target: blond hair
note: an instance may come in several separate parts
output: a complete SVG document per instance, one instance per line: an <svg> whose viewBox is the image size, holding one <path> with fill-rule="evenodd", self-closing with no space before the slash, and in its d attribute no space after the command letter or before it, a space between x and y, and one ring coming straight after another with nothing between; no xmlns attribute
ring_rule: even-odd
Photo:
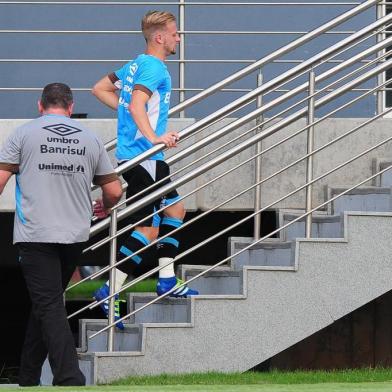
<svg viewBox="0 0 392 392"><path fill-rule="evenodd" d="M167 23L176 21L176 17L172 13L163 11L149 11L143 18L141 23L141 27L145 40L149 41L154 33L158 30L166 27Z"/></svg>

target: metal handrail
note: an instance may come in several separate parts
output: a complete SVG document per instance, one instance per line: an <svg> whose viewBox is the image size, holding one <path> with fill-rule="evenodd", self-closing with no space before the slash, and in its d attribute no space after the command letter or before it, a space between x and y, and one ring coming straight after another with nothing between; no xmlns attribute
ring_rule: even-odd
<svg viewBox="0 0 392 392"><path fill-rule="evenodd" d="M276 176L280 174L304 160L310 157L359 130L381 117L392 111L392 107L384 112L379 114L332 140L324 145L301 157L263 179L232 196L228 199L220 203L214 207L185 223L181 228L186 227L217 209ZM162 266L159 266L149 271L132 281L123 286L115 295L120 293L141 281L151 276L163 268L179 260L225 233L243 223L243 220L225 229L199 244L193 247L184 253L177 256L175 260L168 263ZM310 127L319 123L330 116L331 113L328 114L317 120L311 124L309 124L293 134L287 137L282 141L278 142L234 167L203 185L204 186L208 185L212 182L237 169L243 165L271 150L282 143L291 139ZM139 254L156 244L162 239L173 234L182 229L178 228L165 235L150 243L150 244L135 252L132 256ZM67 288L71 289L81 283L89 279L93 279L109 271L111 267L104 267L104 268L79 282ZM70 318L88 309L92 309L104 302L106 299L99 301L94 301L90 304L80 309L69 316ZM127 256L116 263L113 267L117 266L128 260L131 256ZM340 107L332 112L340 111L342 107ZM245 220L250 219L254 215L244 218ZM273 205L268 205L266 209L270 208ZM383 83L390 83L391 79ZM186 197L190 194L186 194L181 199ZM117 238L116 235L109 239ZM275 204L283 200L278 200ZM152 213L149 217L154 216ZM118 232L117 234L123 234Z"/></svg>
<svg viewBox="0 0 392 392"><path fill-rule="evenodd" d="M251 92L235 100L231 104L227 105L184 129L179 132L180 138L187 136L192 134L201 128L208 126L211 122L215 121L228 113L231 113L241 107L246 103L252 102L258 95L263 94L291 80L292 77L302 71L308 70L324 58L340 50L354 41L371 32L392 19L392 14L390 14L366 27L349 37L328 48L297 66L285 72L279 76L265 83ZM160 144L153 147L147 151L119 166L115 171L119 174L123 173L151 156L165 149L164 145ZM190 153L189 148L186 153L182 151L175 155L180 158ZM179 110L183 110L185 107L180 104L175 107ZM207 137L204 140L206 144L212 139ZM267 61L265 57L261 60ZM110 141L107 146L111 143Z"/></svg>
<svg viewBox="0 0 392 392"><path fill-rule="evenodd" d="M146 304L122 317L88 337L90 339L107 330L113 327L118 323L128 318L169 295L176 290L188 284L218 267L224 264L231 259L250 249L255 245L269 238L316 211L322 208L337 199L362 185L392 168L392 165L389 166L342 192L307 212L294 219L288 223L275 230L263 237L253 242L232 255L224 259L190 279L173 288L164 294L157 297ZM280 201L303 189L344 166L354 160L374 149L392 140L391 136L382 142L371 148L366 150L352 159L351 159L329 171L291 192L279 200L268 206L261 209L240 221L242 223L255 215L264 211Z"/></svg>
<svg viewBox="0 0 392 392"><path fill-rule="evenodd" d="M0 34L106 34L104 35L113 34L139 34L142 32L138 30L34 30L22 29L16 30L6 29L0 30ZM309 31L235 31L183 31L179 30L177 34L184 35L182 34L219 35L304 35L310 33ZM356 32L352 30L348 30L346 31L335 31L325 32L322 34L344 35Z"/></svg>
<svg viewBox="0 0 392 392"><path fill-rule="evenodd" d="M176 175L208 157L221 149L233 143L262 126L280 117L281 115L294 108L309 99L306 97L268 119L235 137L222 145L191 162L183 167L176 170L166 177L157 182L136 194L118 203L115 208L120 207L157 187L168 179ZM360 58L378 51L382 48L392 44L392 37L389 38L362 52L336 67L320 75L316 78L316 82L320 82L328 78L333 73L337 73L342 69L348 67L356 62ZM363 66L336 80L321 89L317 90L313 96L311 93L310 97L317 95L323 92L323 91L328 92L329 88L349 77L350 77L366 68L368 66L378 62L387 56L392 53L392 49ZM292 97L293 93L289 95L280 97L278 102L274 101L272 105L267 106L265 110L263 110L263 114L267 111L269 107L273 107ZM305 83L295 89L296 93L305 90L307 87L307 83ZM170 157L167 161L168 165L172 163ZM87 249L95 250L95 246L91 246ZM370 92L374 91L374 89L366 89L366 91ZM120 232L122 233L125 231L125 227ZM387 85L384 82L382 86ZM224 131L220 134L226 134ZM362 96L368 95L367 93Z"/></svg>
<svg viewBox="0 0 392 392"><path fill-rule="evenodd" d="M140 5L172 5L176 6L180 5L189 6L201 6L199 5L207 6L225 5L236 6L299 6L318 5L322 6L339 5L345 6L350 5L355 5L362 4L359 2L289 2L214 2L166 2L165 1L161 2L148 1L142 2L138 1L132 2L104 2L106 1L99 2L93 1L89 2L85 1L61 1L57 2L49 1L0 1L0 5L111 5L109 6L118 5L133 5L131 6Z"/></svg>
<svg viewBox="0 0 392 392"><path fill-rule="evenodd" d="M164 186L158 191L153 192L149 195L136 202L119 213L119 219L124 218L143 206L172 190L184 184L196 173L201 174L206 171L214 165L219 163L218 158L223 161L253 144L254 139L261 140L287 125L301 117L306 111L306 109L290 116L255 136L233 148L232 152L226 152L222 154L217 158L200 166L200 167L185 175L180 179L175 180L170 184ZM333 99L344 91L344 88L350 89L388 68L392 60L387 60L382 64L353 81L339 88L317 101L316 105L322 105ZM245 116L239 120L235 121L227 126L230 127L233 123L237 128L240 121L243 124L260 115L263 110L265 105ZM107 227L108 218L100 222L90 229L90 233L95 234Z"/></svg>
<svg viewBox="0 0 392 392"><path fill-rule="evenodd" d="M297 135L311 126L313 126L340 110L357 101L363 97L371 93L371 91L360 96L336 109L315 121L307 126L304 127L295 133L287 137L281 141L270 147L266 150L262 151L262 154L279 145ZM87 280L92 279L106 272L111 269L108 267L104 267L104 268L79 282L70 287L70 289ZM186 197L198 190L207 185L211 182L216 180L219 176L218 177L191 192L190 192L183 197L181 199ZM140 253L149 247L155 244L157 242L154 242L138 251L133 254L136 255ZM130 255L117 262L114 266L118 266L130 258ZM348 90L350 86L354 82L352 82L345 86L342 86L341 90L343 91ZM324 97L322 100L323 104L334 98ZM390 81L387 81L373 89L374 91L388 83ZM143 220L135 224L127 227L129 229L143 221ZM159 210L158 213L164 210L164 209ZM317 103L317 106L320 106L320 103ZM226 174L228 173L223 173L222 176ZM281 129L281 125L280 127L277 129ZM254 158L250 158L250 160ZM155 272L155 270L151 270ZM245 190L248 191L249 189ZM304 112L304 110L301 111Z"/></svg>
<svg viewBox="0 0 392 392"><path fill-rule="evenodd" d="M311 127L317 125L327 118L341 110L358 101L364 97L376 91L384 85L390 83L392 79L389 80L360 96L321 117L292 134L279 141L255 155L247 159L241 163L205 183L194 190L180 197L181 201L190 195L233 171L245 164L300 134ZM279 174L303 160L309 157L367 125L374 120L389 113L392 109L392 107L381 114L379 114L369 120L336 138L324 145L314 150L313 154L308 154L301 158L295 161L246 189L238 193L229 199L219 204L213 208L185 223L182 227L185 227L196 221L210 212L222 206L232 200L251 190L256 186L260 185ZM156 213L152 213L145 218L118 231L115 237L108 237L102 240L85 250L93 250L114 238L135 227L145 219L152 217ZM71 289L87 280L95 278L110 270L109 266L104 268L69 287ZM180 229L175 229L166 235L161 237L134 253L133 256L141 253L145 250L154 245L160 240L177 232ZM115 267L130 259L131 256L128 256L117 262ZM166 207L160 209L157 213L162 212ZM148 276L143 275L143 279ZM152 273L156 272L154 269Z"/></svg>
<svg viewBox="0 0 392 392"><path fill-rule="evenodd" d="M374 75L375 74L377 74L381 72L385 69L387 69L383 67L389 67L390 65L390 61L387 61L382 65L376 68L372 71L367 72L366 74L352 82L347 84L339 89L342 93L348 89L353 87L363 82ZM138 310L121 318L121 320L123 320L128 317L129 317L153 303L154 303L160 299L170 295L170 291L169 292L159 298L156 299L147 304ZM387 142L392 138L390 138L380 143L373 147L364 151L364 152L353 158L351 159L353 160L358 158L358 157L363 155L374 149ZM319 106L321 102L324 104L330 100L333 95L337 96L340 94L329 94L329 95L320 100L315 106ZM213 236L207 240L202 242L197 246L199 247L203 246L207 241L211 241L219 235L221 235L222 232ZM109 325L104 329L98 332L90 337L91 338L104 331L108 329L113 327L116 323L113 323ZM309 182L307 182L305 186L307 187L312 183L329 174L331 173L327 172L322 176ZM193 248L189 250L186 252L184 252L175 259L176 262L180 257L184 257L184 255L188 254L196 248L194 246ZM343 164L338 166L330 171L331 172L337 170L341 167L345 166L352 161L350 159ZM261 213L263 209L259 210L258 210L253 214L245 219L245 220L249 219L253 216L254 216ZM321 207L319 206L314 209L312 209L305 214L307 216L317 209ZM204 275L202 274L204 273L200 274L196 277L188 281L189 283L198 277ZM96 306L100 303L96 303L92 305L89 306L94 307ZM283 197L285 198L290 196L290 194L289 194L285 196ZM270 206L266 206L268 207L263 207L266 209L272 207ZM243 222L237 222L237 224L241 224ZM291 222L287 226L294 223L295 222ZM275 201L274 205L275 204L280 201ZM232 227L228 228L226 229L230 230ZM131 284L135 284L134 280ZM125 259L124 258L121 262L125 261ZM209 271L204 271L205 274ZM312 150L311 155L313 155L313 151ZM212 269L215 267L211 267L210 271ZM285 227L281 228L279 229L281 230ZM229 259L235 255L232 256L228 258ZM358 186L363 183L360 183ZM227 231L225 230L224 230L225 233ZM299 190L297 188L297 190L295 192ZM303 112L303 109L302 111L299 112ZM256 243L259 242L258 240ZM172 263L167 263L170 264ZM126 285L129 286L131 285Z"/></svg>
<svg viewBox="0 0 392 392"><path fill-rule="evenodd" d="M169 111L169 115L173 115L182 111L200 101L206 98L230 84L236 81L271 62L316 37L320 35L324 32L344 22L352 17L377 4L379 0L368 0L356 7L344 13L330 21L315 29L309 33L276 50L272 53L260 59L239 71L205 89L201 92L181 103L177 105ZM143 160L156 153L163 150L165 146L157 146L152 149L153 150L149 156L143 156ZM116 139L104 144L108 151L116 146ZM225 112L220 109L215 116L219 117ZM211 120L211 115L206 117L207 122ZM379 23L378 26L382 25L384 23ZM380 20L388 21L381 18ZM227 110L227 105L224 109Z"/></svg>

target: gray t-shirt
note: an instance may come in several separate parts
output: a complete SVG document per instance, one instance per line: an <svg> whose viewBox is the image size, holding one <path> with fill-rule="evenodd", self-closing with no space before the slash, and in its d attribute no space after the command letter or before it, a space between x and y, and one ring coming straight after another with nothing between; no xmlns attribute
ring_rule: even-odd
<svg viewBox="0 0 392 392"><path fill-rule="evenodd" d="M116 180L117 176L102 143L95 134L85 128L82 124L64 116L54 115L46 115L29 122L15 130L8 139L0 152L0 169L16 173L16 208L14 228L14 242L73 243L87 241L92 215L91 182L100 185Z"/></svg>

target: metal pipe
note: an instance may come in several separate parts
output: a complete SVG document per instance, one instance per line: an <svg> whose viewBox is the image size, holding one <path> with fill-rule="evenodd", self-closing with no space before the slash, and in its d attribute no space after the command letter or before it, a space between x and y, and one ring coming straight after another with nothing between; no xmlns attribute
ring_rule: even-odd
<svg viewBox="0 0 392 392"><path fill-rule="evenodd" d="M314 96L315 88L315 74L313 70L309 72L309 90L308 113L307 120L309 127L307 133L307 153L310 154L307 160L306 165L306 183L308 183L312 180L313 176L313 154L311 154L314 148L314 126L309 124L311 124L314 122L315 102ZM310 211L312 207L312 185L309 185L306 189L306 203L305 207L306 213ZM305 227L305 238L311 238L312 222L312 214L308 214L306 218Z"/></svg>
<svg viewBox="0 0 392 392"><path fill-rule="evenodd" d="M331 145L355 132L384 115L392 111L391 107L384 114L378 114L374 117L355 127L346 133L341 135L322 146L314 150L311 154L307 154L262 180L257 185L257 183L238 193L227 200L219 204L210 210L203 213L202 215L205 215L256 187L269 180L312 155L316 154ZM145 274L123 286L119 292L123 291L146 278L157 272L165 266L160 267L158 266ZM178 255L175 261L177 261L218 237L214 236L193 247L189 250ZM91 309L99 305L102 301L99 302L95 301L69 316L69 319L87 309ZM233 228L242 223L254 215L253 213L252 216L246 218L238 223L231 226L227 229L225 229L218 234L218 236ZM305 127L295 134L286 138L287 140L305 130L308 127ZM129 256L119 261L118 265L124 262L132 256ZM97 276L96 275L107 271L99 271L99 272L90 276L91 279ZM242 164L231 169L230 171L234 170L242 165ZM183 227L191 223L191 221L185 223ZM248 159L247 162L255 158L255 156ZM269 209L272 205L265 207L265 209ZM142 250L140 250L134 254L139 254ZM176 229L169 235L180 229ZM144 249L148 248L152 243L144 248ZM199 217L193 219L193 221L197 220ZM278 200L275 204L283 200ZM273 147L269 147L267 150L271 149ZM317 122L321 122L320 118ZM106 269L109 267L105 267L104 270ZM83 279L87 280L88 278Z"/></svg>
<svg viewBox="0 0 392 392"><path fill-rule="evenodd" d="M361 96L356 98L313 122L314 123L308 125L270 146L264 150L214 178L201 186L180 197L180 200L182 200L199 190L244 165L247 163L289 140L297 136L304 131L309 129L310 126L314 126L332 115L358 101L364 97L372 93L382 87L382 85L374 88ZM274 173L255 184L260 185L266 181L288 169L296 164L322 150L365 126L371 122L377 119L382 115L385 115L390 112L392 108L380 114L347 132L329 142L323 146L318 148L311 153L306 155ZM122 228L117 234L118 236L130 230L140 224L143 220L151 217L157 213L161 213L166 207L164 207L140 221ZM212 208L210 211L219 208L225 204L254 188L256 186L253 186L238 193L232 197ZM111 237L109 236L95 244L83 251L94 250L110 241ZM186 222L182 227L183 228L196 221L206 213L202 213L201 215ZM101 274L107 271L104 270L100 270L97 274ZM156 243L152 243L144 249L147 249L150 245L154 245ZM391 82L389 80L383 83L385 84ZM99 275L90 276L91 279ZM168 234L174 234L176 230Z"/></svg>
<svg viewBox="0 0 392 392"><path fill-rule="evenodd" d="M218 5L233 6L310 6L308 5L317 6L332 6L330 5L348 6L362 4L359 2L280 2L276 3L272 2L184 2L184 5L189 6L214 6ZM92 2L80 1L61 1L57 2L49 1L0 1L0 5L106 5L115 6L132 5L132 6L139 5L179 5L179 2L156 2L152 1L144 2L137 1L133 2L98 2L90 1Z"/></svg>
<svg viewBox="0 0 392 392"><path fill-rule="evenodd" d="M317 64L321 59L317 61L310 61L310 59L305 62L310 63L308 67L304 66L305 63L300 64L292 69L287 71L280 76L265 83L263 85L233 102L233 106L235 106L239 103L249 102L260 94L267 93L279 84L278 80L280 81L280 85L284 84L283 82L290 80L292 76L291 71L296 68L299 73L300 71L310 69L312 65ZM169 165L187 156L196 150L210 143L224 133L229 129L234 129L244 124L250 120L251 115L247 115L235 121L223 128L219 131L207 136L198 142L194 143L189 147L182 150L167 160ZM180 132L181 137L191 134L198 130L198 128L208 125L208 119L214 115L210 115ZM336 67L324 73L323 79L333 75L340 70L344 68L343 64L353 64L353 59L349 59L347 63L345 62L341 64L342 67ZM305 83L300 86L292 90L286 96L281 97L286 99L307 88L307 83ZM385 17L391 20L392 18L392 13ZM227 107L225 107L217 111L222 112ZM360 54L353 57L357 58L361 56ZM341 49L340 46L336 51Z"/></svg>
<svg viewBox="0 0 392 392"><path fill-rule="evenodd" d="M307 34L297 39L250 65L211 86L176 106L169 111L169 115L179 112L218 91L230 84L260 68L274 60L284 55L334 27L344 22L352 17L377 4L378 0L368 0L356 7L331 20ZM218 118L231 110L231 105L226 105L225 107L210 115L200 122L198 122L186 132L181 132L180 135L185 136L192 133L195 127L207 124L214 118ZM370 29L362 29L351 37L353 40L360 36L370 32L391 18L386 17L387 19L382 18L378 23L372 24ZM153 148L152 153L141 160L143 160L156 153L163 150L163 146L158 146ZM113 140L105 145L106 149L111 149L115 147L117 141ZM319 57L317 55L312 57L314 63L318 63ZM300 65L293 68L292 76L297 72ZM323 50L320 54L325 57L329 50ZM312 65L310 60L305 61L306 65L304 68ZM337 50L336 45L332 45L330 52ZM249 100L249 96L245 95L242 99ZM282 75L283 79L287 77L287 72ZM240 105L237 99L233 104ZM347 38L342 41L344 46L346 43ZM271 84L270 82L267 87L270 88ZM254 95L257 95L262 92L258 92Z"/></svg>
<svg viewBox="0 0 392 392"><path fill-rule="evenodd" d="M141 30L44 30L10 29L0 30L0 34L106 34L104 35L113 34L140 34ZM309 31L233 31L212 31L214 30L206 31L189 31L179 30L179 34L184 35L302 35L309 34ZM356 31L346 30L348 31L333 31L325 32L322 34L335 35L345 35L352 34Z"/></svg>
<svg viewBox="0 0 392 392"><path fill-rule="evenodd" d="M258 141L256 145L256 153L257 157L255 160L255 182L258 183L261 179L262 174L261 171L262 158L260 154L262 150L262 141ZM258 211L261 207L261 186L256 186L254 194L254 211ZM261 215L257 214L254 219L254 226L253 235L254 239L259 239L260 235ZM257 87L261 86L263 82L262 68L257 75ZM260 125L263 121L263 117L262 115L256 119L257 125L259 125L256 129L256 133L263 128ZM256 103L256 107L258 108L262 107L263 103L262 95L260 94L257 98Z"/></svg>
<svg viewBox="0 0 392 392"><path fill-rule="evenodd" d="M309 59L288 71L270 81L265 83L260 87L234 101L230 104L218 110L179 132L181 138L192 134L201 128L208 126L211 122L215 121L230 112L253 100L262 93L265 93L279 85L283 84L292 78L295 74L307 69L316 64L324 58L335 53L348 45L352 42L371 32L379 26L384 24L392 19L392 13L379 20L359 31L352 36L343 40ZM128 170L158 152L164 150L165 146L162 144L152 147L151 149L128 161L116 169L116 173L120 174ZM177 161L190 154L190 149L188 148L175 155ZM116 144L114 140L105 145L110 148L114 148ZM210 142L213 134L203 139L206 144ZM246 115L243 119L244 124L250 120ZM194 144L192 148L200 147L200 142ZM261 60L250 66L244 69L245 70L261 62ZM198 96L198 94L186 101L188 102ZM266 59L273 55L261 59L268 63ZM176 110L182 106L180 104L176 106ZM234 126L239 126L237 119ZM171 161L175 159L172 156Z"/></svg>
<svg viewBox="0 0 392 392"><path fill-rule="evenodd" d="M116 270L113 266L116 264L117 246L117 239L116 235L117 231L117 209L113 209L111 212L111 216L110 235L112 238L110 242L110 261L109 284L109 289L110 295L109 302L109 306L108 325L112 324L115 320L115 276ZM109 329L107 337L107 351L111 353L114 349L114 327Z"/></svg>
<svg viewBox="0 0 392 392"><path fill-rule="evenodd" d="M202 165L198 168L186 174L181 178L174 181L153 192L149 195L139 200L119 213L119 219L124 218L145 205L172 190L184 184L213 167L217 165L266 137L269 136L285 126L295 121L307 113L306 108L297 112L260 133L239 144L230 150L223 153L219 156ZM385 71L392 63L392 58L384 63L367 72L356 79L346 84L325 96L315 103L316 108L325 104L347 91L373 77L379 73ZM90 231L90 235L93 235L107 227L108 223L106 219L93 226ZM257 117L262 111L263 107L252 112L251 119Z"/></svg>
<svg viewBox="0 0 392 392"><path fill-rule="evenodd" d="M380 175L388 170L392 169L392 164L386 168L371 176L350 188L342 192L323 203L314 208L308 212L306 212L293 220L256 241L230 256L224 259L198 274L192 278L173 289L142 306L134 311L129 313L116 321L113 325L128 318L169 295L175 290L188 284L218 267L219 266L224 264L233 258L250 249L255 245L276 234L302 219L308 215L327 205L342 196L350 192L365 183ZM89 337L90 340L101 333L106 331L111 326L109 326L102 329Z"/></svg>
<svg viewBox="0 0 392 392"><path fill-rule="evenodd" d="M11 59L4 58L0 59L0 63L6 63L10 62L21 63L29 62L36 63L47 63L45 62L54 63L119 63L123 63L127 61L126 59L118 60L120 59L24 59L20 58L20 59L11 58ZM233 59L184 59L183 63L196 63L194 64L203 63L236 63L234 64L243 63L253 63L257 60L237 59L239 60ZM294 63L301 63L305 60L290 59L286 60L275 60L271 63L289 64ZM337 59L335 60L329 60L325 63L339 63L345 61ZM181 60L174 59L172 60L166 60L167 63L179 63ZM369 60L364 60L363 62L371 61Z"/></svg>
<svg viewBox="0 0 392 392"><path fill-rule="evenodd" d="M185 89L185 33L181 33L179 64L178 76L179 78L179 85L180 89ZM179 10L178 9L180 27L180 31L185 31L185 0L181 0L178 6ZM185 101L185 94L184 90L180 90L180 103ZM179 113L180 118L185 118L185 111L183 110Z"/></svg>
<svg viewBox="0 0 392 392"><path fill-rule="evenodd" d="M386 95L385 91L378 91L377 94L377 113L380 113L384 111L386 99ZM376 7L376 15L378 20L386 15L386 6L382 4L378 4ZM377 43L380 42L386 38L386 34L385 31L380 31L377 35ZM385 73L383 73L378 75L377 80L377 84L381 84L386 80L386 76ZM385 52L385 48L378 53L378 56L382 56Z"/></svg>
<svg viewBox="0 0 392 392"><path fill-rule="evenodd" d="M204 159L223 148L236 141L259 127L257 126L250 129L239 135L215 149L207 153L202 157L198 158L192 162L179 169L178 169L156 183L148 187L137 194L127 199L122 201L115 206L118 208L134 199L151 190L163 182ZM338 67L332 68L325 73L320 75L316 79L317 81L321 81L329 77L332 72L338 73L343 67L347 67L355 63L360 59L369 55L388 45L392 44L392 36L386 40L354 56L347 60ZM325 86L316 93L318 94L324 91L328 92L331 87L354 75L369 66L379 61L380 57L369 62L357 69ZM264 125L272 121L280 116L308 99L309 98L304 98L273 116L267 120L262 122L259 126ZM281 103L282 99L288 99L291 95L286 97L282 96L279 102L274 101L274 106ZM383 58L392 52L391 50L382 54L381 58ZM305 89L307 85L305 82L304 84L298 87L297 89ZM167 161L169 164L172 163L170 157ZM365 91L371 91L375 89L365 89ZM298 93L300 91L291 90L290 91ZM351 91L357 91L361 89L354 89Z"/></svg>
<svg viewBox="0 0 392 392"><path fill-rule="evenodd" d="M311 153L306 155L274 173L257 183L238 193L227 200L219 204L210 210L203 213L199 216L190 221L186 222L183 226L184 227L188 225L214 210L219 208L225 204L267 181L305 159L317 153L336 142L346 137L379 118L380 116L385 115L390 112L392 108L390 108L386 112L379 114L347 132L332 140L323 146L316 149ZM315 121L312 125L313 126L327 118L331 115L357 101L363 97L371 93L372 92L367 92L361 97L356 98L350 102L345 104L341 107L336 109ZM279 142L276 143L260 153L263 154L267 152L286 141L298 135L309 128L309 124L293 134L288 136ZM198 188L201 188L220 178L247 163L259 155L254 156L249 158L240 164L215 178ZM102 274L108 270L108 266L103 269L83 280L85 280L94 278ZM154 244L154 242L139 251L136 252L135 255L143 251ZM131 257L125 257L116 264L119 265ZM130 284L123 287L124 290L137 282L131 282ZM184 195L181 199L185 198L194 192L193 190L186 195ZM110 237L100 241L104 242L110 241ZM383 86L378 86L371 90L375 91ZM151 274L157 272L160 268L156 271L152 269ZM75 286L82 282L79 282L68 289L75 287ZM167 235L173 234L177 229ZM143 275L143 279L149 275ZM122 231L126 230L128 228L123 228ZM389 83L389 80L383 84Z"/></svg>

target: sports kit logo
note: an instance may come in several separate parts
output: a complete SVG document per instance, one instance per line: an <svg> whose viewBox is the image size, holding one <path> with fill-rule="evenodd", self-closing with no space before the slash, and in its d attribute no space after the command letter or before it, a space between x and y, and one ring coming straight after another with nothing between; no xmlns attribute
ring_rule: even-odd
<svg viewBox="0 0 392 392"><path fill-rule="evenodd" d="M61 124L56 124L43 127L43 128L60 136L68 136L77 133L82 132L83 131L79 129L66 124L60 123Z"/></svg>
<svg viewBox="0 0 392 392"><path fill-rule="evenodd" d="M83 165L78 165L70 164L72 165L67 165L52 163L39 163L37 168L41 171L61 172L74 173L84 173L85 169Z"/></svg>

